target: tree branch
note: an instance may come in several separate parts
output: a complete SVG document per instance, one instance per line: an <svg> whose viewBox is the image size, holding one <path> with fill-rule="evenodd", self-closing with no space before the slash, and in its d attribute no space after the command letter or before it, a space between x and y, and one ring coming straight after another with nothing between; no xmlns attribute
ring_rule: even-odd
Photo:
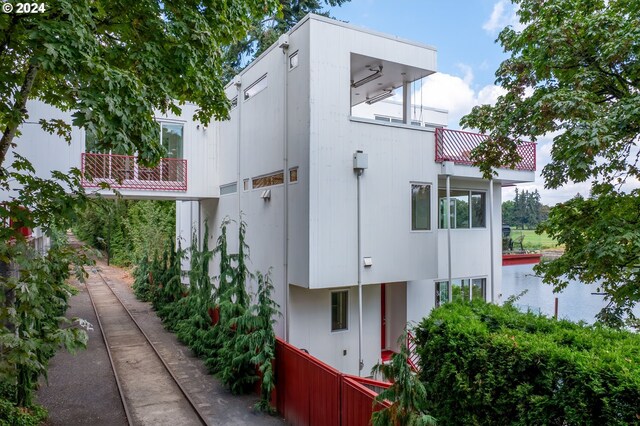
<svg viewBox="0 0 640 426"><path fill-rule="evenodd" d="M9 148L16 134L17 129L23 120L26 114L26 104L33 87L39 68L39 66L32 61L30 61L24 81L19 93L17 95L12 109L19 114L19 120L11 121L10 120L0 140L0 167L4 162Z"/></svg>

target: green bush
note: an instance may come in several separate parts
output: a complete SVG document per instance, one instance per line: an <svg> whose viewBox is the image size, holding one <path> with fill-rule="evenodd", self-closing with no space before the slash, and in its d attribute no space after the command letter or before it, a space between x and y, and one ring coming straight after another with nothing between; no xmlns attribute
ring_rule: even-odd
<svg viewBox="0 0 640 426"><path fill-rule="evenodd" d="M640 424L640 336L630 333L559 321L529 313L521 313L511 306L501 307L480 302L469 304L448 304L435 310L419 326L416 331L421 362L421 376L427 391L430 413L439 419L440 424L515 425L547 424L568 425L617 425Z"/></svg>
<svg viewBox="0 0 640 426"><path fill-rule="evenodd" d="M42 407L38 405L33 405L28 408L16 406L15 404L8 400L0 397L0 426L37 426L47 418L47 411Z"/></svg>

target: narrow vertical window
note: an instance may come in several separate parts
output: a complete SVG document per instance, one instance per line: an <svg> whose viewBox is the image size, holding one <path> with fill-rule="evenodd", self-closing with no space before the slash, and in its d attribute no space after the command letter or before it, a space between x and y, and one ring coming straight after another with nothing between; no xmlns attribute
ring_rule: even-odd
<svg viewBox="0 0 640 426"><path fill-rule="evenodd" d="M244 179L243 182L243 189L244 191L248 191L250 188L250 180L248 179Z"/></svg>
<svg viewBox="0 0 640 426"><path fill-rule="evenodd" d="M424 184L411 184L411 230L430 230L430 221L431 223L430 214L430 185Z"/></svg>
<svg viewBox="0 0 640 426"><path fill-rule="evenodd" d="M339 331L348 329L348 290L333 292L331 294L331 331Z"/></svg>
<svg viewBox="0 0 640 426"><path fill-rule="evenodd" d="M486 192L471 192L471 226L474 228L484 228L486 225Z"/></svg>

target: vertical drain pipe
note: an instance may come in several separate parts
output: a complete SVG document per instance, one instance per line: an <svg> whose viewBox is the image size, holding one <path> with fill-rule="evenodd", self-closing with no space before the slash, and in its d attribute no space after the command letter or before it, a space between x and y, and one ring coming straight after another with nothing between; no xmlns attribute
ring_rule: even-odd
<svg viewBox="0 0 640 426"><path fill-rule="evenodd" d="M451 232L450 192L450 174L446 174L446 218L447 226L448 266L448 301L452 303L452 261Z"/></svg>
<svg viewBox="0 0 640 426"><path fill-rule="evenodd" d="M240 188L241 180L241 173L240 169L241 163L240 159L241 151L241 121L242 105L244 101L242 98L242 93L241 89L242 85L241 81L241 76L239 75L234 78L234 83L237 89L237 158L237 182L236 184L238 189L237 193L238 199L238 219L240 224L241 218L241 194L245 187Z"/></svg>
<svg viewBox="0 0 640 426"><path fill-rule="evenodd" d="M358 376L361 376L364 365L362 354L363 331L362 286L362 265L363 267L361 236L361 177L364 171L368 166L368 156L359 149L353 156L353 168L357 178L357 260L358 270L357 274L359 319L358 352Z"/></svg>
<svg viewBox="0 0 640 426"><path fill-rule="evenodd" d="M283 275L285 290L285 313L284 318L285 342L289 343L289 296L288 268L289 240L289 205L288 201L290 177L289 173L288 152L288 60L289 39L287 34L280 37L279 46L282 50L284 59L283 66L283 82L284 86L283 91L283 164L284 183L283 200L284 205L283 218L283 226L284 230L283 241Z"/></svg>
<svg viewBox="0 0 640 426"><path fill-rule="evenodd" d="M495 303L495 292L494 269L494 239L493 208L494 196L493 179L489 179L489 220L490 242L490 272L491 294L491 303Z"/></svg>

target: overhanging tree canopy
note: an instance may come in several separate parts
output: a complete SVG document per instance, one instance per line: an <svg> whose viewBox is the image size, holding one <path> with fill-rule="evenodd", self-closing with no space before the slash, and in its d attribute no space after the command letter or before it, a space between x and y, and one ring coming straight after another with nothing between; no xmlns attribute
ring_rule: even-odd
<svg viewBox="0 0 640 426"><path fill-rule="evenodd" d="M96 137L100 149L114 149L137 154L143 162L156 162L163 153L159 144L158 129L153 119L154 110L178 112L181 103L192 102L199 106L195 119L205 123L212 118L226 118L229 103L224 93L223 66L225 47L245 38L257 18L277 13L278 0L191 0L176 2L153 0L53 0L46 3L46 12L36 14L0 14L0 163L2 167L19 125L27 119L26 100L36 98L63 110L74 110L74 125L85 127L88 135ZM58 120L43 123L46 130L69 137L70 124Z"/></svg>
<svg viewBox="0 0 640 426"><path fill-rule="evenodd" d="M579 197L555 207L543 229L565 247L565 253L560 259L537 267L545 276L545 281L559 289L565 287L567 277L587 283L601 280L611 303L602 318L618 318L640 299L640 206L638 190L624 190L624 183L636 183L640 177L638 141L640 136L640 2L633 0L551 0L542 2L535 0L513 0L521 23L526 26L521 32L506 27L497 38L511 58L502 63L496 73L497 83L508 91L493 106L485 105L476 107L462 120L463 126L475 128L490 135L490 139L475 150L474 157L486 177L491 177L493 168L500 164L515 164L518 160L514 141L523 139L535 141L545 135L554 135L551 161L542 171L546 187L551 189L575 182L591 182L591 196L587 201Z"/></svg>

